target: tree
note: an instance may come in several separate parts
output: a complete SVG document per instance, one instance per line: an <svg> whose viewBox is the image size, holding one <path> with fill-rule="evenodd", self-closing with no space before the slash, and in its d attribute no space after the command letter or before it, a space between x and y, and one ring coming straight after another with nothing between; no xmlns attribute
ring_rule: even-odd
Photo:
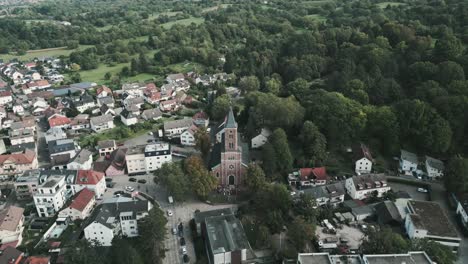
<svg viewBox="0 0 468 264"><path fill-rule="evenodd" d="M82 81L80 73L76 72L72 72L71 74L70 72L70 80L74 83L78 83Z"/></svg>
<svg viewBox="0 0 468 264"><path fill-rule="evenodd" d="M394 152L398 150L399 146L399 139L398 135L399 131L399 125L397 117L390 107L386 106L379 107L373 106L367 106L364 110L367 116L367 122L365 130L369 138L376 139L379 144L381 151L389 154Z"/></svg>
<svg viewBox="0 0 468 264"><path fill-rule="evenodd" d="M272 181L276 179L276 175L278 174L277 165L277 158L274 147L271 143L268 142L263 146L262 151L262 163L263 169L270 181Z"/></svg>
<svg viewBox="0 0 468 264"><path fill-rule="evenodd" d="M265 86L267 92L277 95L279 94L282 88L282 84L280 79L276 78L271 78L266 81Z"/></svg>
<svg viewBox="0 0 468 264"><path fill-rule="evenodd" d="M248 167L245 176L246 186L249 188L251 192L255 192L259 190L264 187L266 183L265 176L265 175L262 169L259 165L255 163L251 163Z"/></svg>
<svg viewBox="0 0 468 264"><path fill-rule="evenodd" d="M299 100L305 96L310 92L310 85L305 79L299 78L287 84L287 91L291 93Z"/></svg>
<svg viewBox="0 0 468 264"><path fill-rule="evenodd" d="M81 68L80 65L76 63L72 63L70 66L70 70L74 72L76 72L80 71Z"/></svg>
<svg viewBox="0 0 468 264"><path fill-rule="evenodd" d="M173 197L177 201L184 201L187 197L190 190L189 182L187 177L178 163L164 163L155 173L155 181L159 181L167 187L168 191Z"/></svg>
<svg viewBox="0 0 468 264"><path fill-rule="evenodd" d="M293 221L288 227L288 231L287 234L288 238L299 252L302 252L309 240L310 242L315 235L315 228L313 224L309 223L302 218L300 217L296 217Z"/></svg>
<svg viewBox="0 0 468 264"><path fill-rule="evenodd" d="M144 221L139 222L139 233L141 236L139 240L140 241L139 246L140 250L139 251L145 261L146 264L162 264L162 260L165 256L165 251L163 242L166 237L166 229L167 220L163 211L159 207L155 206L149 211L148 216L144 217Z"/></svg>
<svg viewBox="0 0 468 264"><path fill-rule="evenodd" d="M257 77L255 76L245 76L247 77L242 77L239 82L239 89L244 93L246 93L254 91L258 91L260 87L260 83Z"/></svg>
<svg viewBox="0 0 468 264"><path fill-rule="evenodd" d="M196 148L201 152L203 157L206 159L210 151L211 145L210 136L206 128L202 127L203 128L200 128L196 131L195 136Z"/></svg>
<svg viewBox="0 0 468 264"><path fill-rule="evenodd" d="M303 126L299 138L301 141L303 147L304 153L309 160L314 164L321 163L326 157L326 146L327 142L325 136L321 133L316 125L310 121L306 121Z"/></svg>
<svg viewBox="0 0 468 264"><path fill-rule="evenodd" d="M231 106L230 97L226 94L223 95L218 97L214 100L212 107L211 112L213 119L217 120L218 121L223 119L227 114Z"/></svg>
<svg viewBox="0 0 468 264"><path fill-rule="evenodd" d="M451 264L455 263L457 259L457 255L455 255L450 247L441 244L437 242L426 239L413 239L411 242L411 251L425 251L433 262L440 264Z"/></svg>
<svg viewBox="0 0 468 264"><path fill-rule="evenodd" d="M148 42L147 42L149 47L153 49L156 48L156 44L154 39L153 36L150 35L148 38Z"/></svg>
<svg viewBox="0 0 468 264"><path fill-rule="evenodd" d="M70 246L70 250L67 250L65 254L65 263L88 264L95 264L104 263L106 259L105 255L101 254L101 250L99 246L94 245L85 239L81 240L77 240L73 242Z"/></svg>
<svg viewBox="0 0 468 264"><path fill-rule="evenodd" d="M271 136L271 143L275 152L277 158L277 162L276 167L282 172L287 172L292 168L293 160L292 154L291 154L288 141L287 136L283 129L277 128Z"/></svg>
<svg viewBox="0 0 468 264"><path fill-rule="evenodd" d="M453 35L449 35L438 39L435 44L434 51L434 55L440 60L453 59L458 57L463 53L464 47L463 43L455 36Z"/></svg>
<svg viewBox="0 0 468 264"><path fill-rule="evenodd" d="M293 208L295 213L300 216L309 223L316 224L316 221L318 213L316 201L314 197L312 195L308 194L301 194L298 200L294 203L294 207Z"/></svg>
<svg viewBox="0 0 468 264"><path fill-rule="evenodd" d="M112 73L108 72L107 71L105 75L104 76L105 81L106 80L110 80L112 76Z"/></svg>
<svg viewBox="0 0 468 264"><path fill-rule="evenodd" d="M462 67L462 66L455 62L451 61L446 61L439 64L439 69L438 78L439 82L443 85L447 85L453 81L461 81L465 80L465 73Z"/></svg>
<svg viewBox="0 0 468 264"><path fill-rule="evenodd" d="M400 234L394 232L389 228L383 228L378 231L374 230L370 230L366 237L363 241L361 245L361 250L363 254L391 254L406 253L410 248L410 244L409 240L404 239Z"/></svg>
<svg viewBox="0 0 468 264"><path fill-rule="evenodd" d="M453 156L449 161L447 165L445 174L443 179L446 187L449 192L458 193L463 193L468 192L468 159L464 158L460 156Z"/></svg>
<svg viewBox="0 0 468 264"><path fill-rule="evenodd" d="M122 238L114 238L112 241L112 245L110 248L109 256L107 258L109 263L118 264L142 264L144 263L138 251L133 247L131 245L126 239Z"/></svg>
<svg viewBox="0 0 468 264"><path fill-rule="evenodd" d="M190 178L194 192L202 199L206 199L208 195L216 186L218 181L217 181L216 177L211 174L206 168L203 161L200 156L193 155L186 159L184 165L185 165L185 169Z"/></svg>

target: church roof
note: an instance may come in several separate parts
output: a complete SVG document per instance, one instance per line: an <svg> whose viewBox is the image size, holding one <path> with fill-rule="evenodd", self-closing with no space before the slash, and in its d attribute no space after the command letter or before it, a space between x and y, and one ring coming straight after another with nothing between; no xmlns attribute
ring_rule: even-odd
<svg viewBox="0 0 468 264"><path fill-rule="evenodd" d="M225 128L237 128L237 124L235 120L232 108L230 108L225 124Z"/></svg>

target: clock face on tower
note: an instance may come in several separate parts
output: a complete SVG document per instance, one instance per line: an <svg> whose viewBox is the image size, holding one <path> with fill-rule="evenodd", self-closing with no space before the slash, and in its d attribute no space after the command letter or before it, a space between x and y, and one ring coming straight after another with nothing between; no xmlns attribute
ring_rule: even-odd
<svg viewBox="0 0 468 264"><path fill-rule="evenodd" d="M234 169L234 165L229 165L229 167L231 170Z"/></svg>

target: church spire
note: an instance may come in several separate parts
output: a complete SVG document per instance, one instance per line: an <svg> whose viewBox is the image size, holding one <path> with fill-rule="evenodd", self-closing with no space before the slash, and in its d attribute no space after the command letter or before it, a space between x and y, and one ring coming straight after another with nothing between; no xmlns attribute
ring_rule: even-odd
<svg viewBox="0 0 468 264"><path fill-rule="evenodd" d="M228 113L225 125L225 128L237 128L237 124L235 120L233 112L232 107L230 107L229 113Z"/></svg>

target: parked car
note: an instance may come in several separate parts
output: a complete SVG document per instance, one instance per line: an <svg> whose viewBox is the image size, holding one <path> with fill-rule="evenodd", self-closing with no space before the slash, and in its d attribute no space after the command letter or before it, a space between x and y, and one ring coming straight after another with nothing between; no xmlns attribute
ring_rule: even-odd
<svg viewBox="0 0 468 264"><path fill-rule="evenodd" d="M172 210L167 210L167 214L170 218L173 214Z"/></svg>
<svg viewBox="0 0 468 264"><path fill-rule="evenodd" d="M419 192L426 193L429 191L427 189L423 188L418 188L417 191Z"/></svg>
<svg viewBox="0 0 468 264"><path fill-rule="evenodd" d="M105 181L108 182L112 182L113 179L111 178L105 178Z"/></svg>
<svg viewBox="0 0 468 264"><path fill-rule="evenodd" d="M188 263L190 260L189 256L186 254L185 255L184 253L183 258L184 263Z"/></svg>
<svg viewBox="0 0 468 264"><path fill-rule="evenodd" d="M147 143L152 143L153 141L153 139L149 139L148 138Z"/></svg>
<svg viewBox="0 0 468 264"><path fill-rule="evenodd" d="M128 179L130 180L128 181L132 182L136 182L137 180L137 179L132 177Z"/></svg>
<svg viewBox="0 0 468 264"><path fill-rule="evenodd" d="M184 246L181 248L182 254L187 254L187 250L185 246Z"/></svg>
<svg viewBox="0 0 468 264"><path fill-rule="evenodd" d="M180 239L180 244L181 246L185 246L186 245L185 238L183 237L181 238Z"/></svg>
<svg viewBox="0 0 468 264"><path fill-rule="evenodd" d="M135 189L134 188L130 186L126 186L125 189L125 190L129 192L133 192Z"/></svg>
<svg viewBox="0 0 468 264"><path fill-rule="evenodd" d="M145 179L141 179L137 181L138 183L145 184L147 181Z"/></svg>
<svg viewBox="0 0 468 264"><path fill-rule="evenodd" d="M174 226L172 229L172 234L175 235L177 234L177 230Z"/></svg>

